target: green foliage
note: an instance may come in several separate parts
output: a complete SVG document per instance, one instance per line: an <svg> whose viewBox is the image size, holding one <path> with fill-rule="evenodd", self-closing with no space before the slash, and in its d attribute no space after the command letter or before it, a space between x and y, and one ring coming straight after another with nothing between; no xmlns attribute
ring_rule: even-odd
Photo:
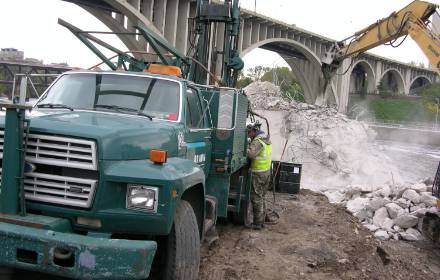
<svg viewBox="0 0 440 280"><path fill-rule="evenodd" d="M277 67L271 69L264 74L261 79L263 81L268 81L273 83L279 86L284 96L289 99L294 99L301 102L305 102L303 90L301 86L294 78L292 73L288 67Z"/></svg>
<svg viewBox="0 0 440 280"><path fill-rule="evenodd" d="M253 80L249 77L244 77L240 78L237 82L237 83L236 87L239 88L244 88L253 82Z"/></svg>
<svg viewBox="0 0 440 280"><path fill-rule="evenodd" d="M270 71L270 69L269 67L257 66L253 68L250 68L248 71L248 77L250 77L253 81L257 81L261 80L261 78L266 72Z"/></svg>
<svg viewBox="0 0 440 280"><path fill-rule="evenodd" d="M439 98L440 96L440 83L434 83L424 88L420 93L421 96L427 99L432 98Z"/></svg>
<svg viewBox="0 0 440 280"><path fill-rule="evenodd" d="M388 88L386 84L381 80L378 86L377 85L377 89L379 93L379 95L383 98L387 98L393 96L393 91L389 88Z"/></svg>
<svg viewBox="0 0 440 280"><path fill-rule="evenodd" d="M435 113L427 109L424 100L420 99L398 98L379 98L372 96L368 96L365 100L358 96L351 96L349 107L353 108L354 104L358 104L367 110L368 114L365 116L378 120L402 122L433 122L435 119Z"/></svg>
<svg viewBox="0 0 440 280"><path fill-rule="evenodd" d="M436 83L429 85L423 89L420 93L420 95L424 100L425 109L434 114L436 114L439 109L438 107L440 103L440 85L439 83Z"/></svg>

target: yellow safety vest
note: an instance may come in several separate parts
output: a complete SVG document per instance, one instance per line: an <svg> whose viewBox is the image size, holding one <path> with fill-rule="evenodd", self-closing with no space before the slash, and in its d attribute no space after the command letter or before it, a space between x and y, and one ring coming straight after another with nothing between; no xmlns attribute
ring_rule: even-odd
<svg viewBox="0 0 440 280"><path fill-rule="evenodd" d="M256 138L254 139L258 141L262 144L262 148L258 154L257 154L256 158L252 160L251 165L251 170L254 172L263 172L268 171L271 169L272 157L272 149L271 144L267 144L260 138Z"/></svg>

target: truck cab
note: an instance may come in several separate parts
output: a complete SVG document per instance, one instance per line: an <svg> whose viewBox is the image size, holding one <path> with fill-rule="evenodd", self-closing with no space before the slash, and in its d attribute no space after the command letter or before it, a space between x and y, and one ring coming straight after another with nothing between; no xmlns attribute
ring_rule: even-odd
<svg viewBox="0 0 440 280"><path fill-rule="evenodd" d="M40 98L28 114L24 144L25 149L22 187L25 201L25 215L0 215L0 234L8 248L17 254L5 254L1 259L0 264L78 278L127 278L143 279L149 275L154 260L165 268L160 273L164 279L196 279L198 271L200 242L206 231L215 225L217 217L227 217L230 211L236 216L242 215L249 199L250 182L246 158L246 119L249 105L246 96L235 89L200 86L175 76L135 72L73 71L60 75ZM119 265L117 269L105 259L118 252ZM2 140L7 135L5 118L1 117L0 122ZM136 261L137 269L133 269L133 250L144 257ZM187 270L178 267L175 260L188 260ZM104 244L94 252L90 245L98 241ZM62 237L46 238L48 232L54 232ZM0 151L7 150L6 141L1 141ZM1 153L2 166L9 165ZM113 246L114 241L120 241L123 245ZM23 238L31 241L21 246ZM93 264L83 261L93 259Z"/></svg>

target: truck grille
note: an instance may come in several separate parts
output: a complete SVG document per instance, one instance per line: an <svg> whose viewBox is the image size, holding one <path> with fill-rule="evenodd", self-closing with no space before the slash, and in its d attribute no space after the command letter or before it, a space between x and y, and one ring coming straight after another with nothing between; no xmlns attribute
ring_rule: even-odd
<svg viewBox="0 0 440 280"><path fill-rule="evenodd" d="M28 145L26 153L26 161L34 163L75 168L91 170L97 170L96 149L95 142L88 140L55 136L36 134L30 133L28 139ZM3 157L4 131L3 128L0 132L0 158Z"/></svg>
<svg viewBox="0 0 440 280"><path fill-rule="evenodd" d="M93 196L97 182L96 180L86 179L82 179L70 177L38 173L26 173L24 181L25 198L29 200L66 205L70 206L87 208L91 206ZM0 179L1 177L1 170L0 168Z"/></svg>
<svg viewBox="0 0 440 280"><path fill-rule="evenodd" d="M43 170L58 170L60 167L74 170L81 175L80 169L85 170L97 171L97 165L96 144L94 141L65 137L30 133L28 137L28 143L26 153L26 162L35 164L38 169L34 172L25 174L24 182L25 196L26 200L50 203L76 207L90 208L98 181L93 179L86 179L75 177L64 176L61 171L51 171L49 175L44 171L42 174L38 165L46 166ZM0 159L3 159L4 130L0 128Z"/></svg>

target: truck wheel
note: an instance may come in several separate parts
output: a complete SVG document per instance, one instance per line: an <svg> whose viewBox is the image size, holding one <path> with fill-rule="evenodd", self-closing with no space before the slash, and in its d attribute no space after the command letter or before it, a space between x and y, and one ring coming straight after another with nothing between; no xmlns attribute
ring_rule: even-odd
<svg viewBox="0 0 440 280"><path fill-rule="evenodd" d="M249 200L250 201L243 200L240 207L240 211L239 213L235 212L233 214L233 222L236 224L245 225L243 226L250 227L253 222L253 206L251 201Z"/></svg>
<svg viewBox="0 0 440 280"><path fill-rule="evenodd" d="M193 209L187 201L181 200L177 206L172 229L167 239L167 250L164 273L163 279L168 280L194 280L198 279L200 260L200 239L198 226L196 217Z"/></svg>

